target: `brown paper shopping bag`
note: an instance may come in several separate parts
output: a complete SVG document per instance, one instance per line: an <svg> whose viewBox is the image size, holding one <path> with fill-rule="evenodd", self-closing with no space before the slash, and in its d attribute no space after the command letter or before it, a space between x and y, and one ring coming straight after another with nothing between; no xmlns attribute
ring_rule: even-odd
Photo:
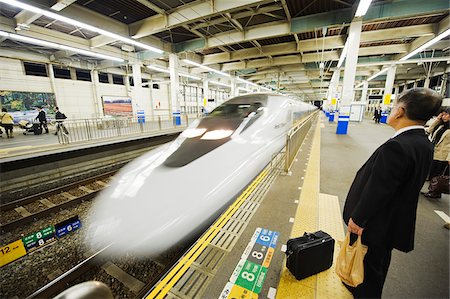
<svg viewBox="0 0 450 299"><path fill-rule="evenodd" d="M368 247L361 243L361 237L360 235L355 243L351 247L350 242L350 234L348 231L344 241L340 243L340 251L336 261L336 273L344 283L350 286L355 287L362 283L364 279L364 264L363 264L365 253L366 255Z"/></svg>

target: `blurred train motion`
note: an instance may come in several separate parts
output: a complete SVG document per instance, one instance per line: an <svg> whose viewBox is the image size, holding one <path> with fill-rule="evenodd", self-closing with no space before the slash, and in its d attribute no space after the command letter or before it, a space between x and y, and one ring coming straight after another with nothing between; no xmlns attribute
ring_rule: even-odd
<svg viewBox="0 0 450 299"><path fill-rule="evenodd" d="M109 187L103 191L93 205L93 222L90 226L86 241L92 248L112 244L113 253L121 254L127 249L143 255L157 255L179 243L202 232L228 207L239 191L246 187L284 146L287 132L293 124L311 113L317 107L280 95L259 93L235 97L223 103L204 118L193 122L176 140L149 152L131 162L119 171Z"/></svg>

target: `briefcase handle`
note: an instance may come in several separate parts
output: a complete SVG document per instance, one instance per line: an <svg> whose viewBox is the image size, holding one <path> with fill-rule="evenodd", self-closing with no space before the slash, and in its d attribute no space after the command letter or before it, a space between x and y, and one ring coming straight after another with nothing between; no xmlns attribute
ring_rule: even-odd
<svg viewBox="0 0 450 299"><path fill-rule="evenodd" d="M304 232L303 236L301 237L306 237L311 240L317 240L323 238L318 236L314 233L310 233ZM286 256L289 257L293 252L293 250L287 250L286 252ZM292 239L290 240L293 240L298 239L296 238ZM320 232L322 231L317 231ZM299 238L301 238L300 236Z"/></svg>

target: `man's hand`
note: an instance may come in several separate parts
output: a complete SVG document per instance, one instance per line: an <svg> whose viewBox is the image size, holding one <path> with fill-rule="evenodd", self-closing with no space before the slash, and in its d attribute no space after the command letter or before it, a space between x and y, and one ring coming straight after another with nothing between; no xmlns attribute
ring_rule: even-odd
<svg viewBox="0 0 450 299"><path fill-rule="evenodd" d="M350 218L348 224L348 231L352 233L357 234L359 236L361 236L364 229L365 228L360 227L356 224L353 222L352 218Z"/></svg>

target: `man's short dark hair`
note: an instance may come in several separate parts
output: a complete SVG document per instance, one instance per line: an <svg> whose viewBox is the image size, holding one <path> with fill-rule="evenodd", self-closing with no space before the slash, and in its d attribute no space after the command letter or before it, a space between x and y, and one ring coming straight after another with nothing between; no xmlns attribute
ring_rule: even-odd
<svg viewBox="0 0 450 299"><path fill-rule="evenodd" d="M404 92L399 96L398 103L404 104L406 115L410 120L419 121L425 121L429 120L432 116L436 115L440 108L442 103L442 96L438 93L430 89L426 88L414 88L408 90Z"/></svg>

